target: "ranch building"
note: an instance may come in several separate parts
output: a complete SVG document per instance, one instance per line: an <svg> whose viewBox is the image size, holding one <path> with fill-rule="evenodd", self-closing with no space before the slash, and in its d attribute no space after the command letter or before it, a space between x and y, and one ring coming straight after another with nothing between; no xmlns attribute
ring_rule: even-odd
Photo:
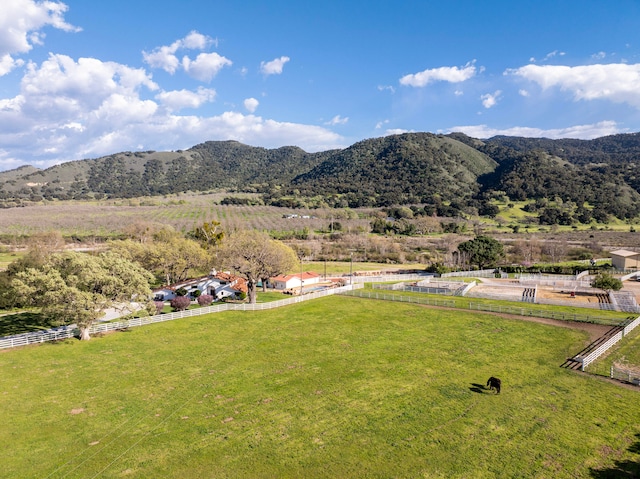
<svg viewBox="0 0 640 479"><path fill-rule="evenodd" d="M632 251L626 250L622 250L611 251L611 256L612 266L618 270L640 270L640 253Z"/></svg>
<svg viewBox="0 0 640 479"><path fill-rule="evenodd" d="M218 272L214 270L211 274L205 277L187 280L167 286L153 290L154 299L161 301L169 301L177 296L178 290L182 289L186 291L186 296L190 297L194 299L201 294L207 294L213 296L214 302L229 297L234 298L248 291L246 281L242 278L233 275L227 272Z"/></svg>
<svg viewBox="0 0 640 479"><path fill-rule="evenodd" d="M267 286L277 290L284 290L297 288L318 284L321 278L320 275L313 272L303 272L289 275L280 275L269 279Z"/></svg>

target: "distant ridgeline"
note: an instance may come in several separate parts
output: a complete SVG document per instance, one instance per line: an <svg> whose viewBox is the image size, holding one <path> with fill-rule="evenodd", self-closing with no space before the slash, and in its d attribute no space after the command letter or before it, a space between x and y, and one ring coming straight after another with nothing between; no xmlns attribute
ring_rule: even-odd
<svg viewBox="0 0 640 479"><path fill-rule="evenodd" d="M292 207L386 207L398 205L419 205L425 214L448 216L478 213L489 217L498 213L494 200L525 201L527 211L536 212L543 224L569 224L573 222L606 221L611 215L621 219L640 216L640 133L616 135L590 140L552 140L501 136L481 141L459 133L440 135L425 133L409 133L361 141L345 149L310 154L295 146L270 149L249 146L233 141L206 142L181 152L123 152L96 159L69 162L44 170L27 167L0 173L0 207L10 207L48 200L122 198L171 194L180 192L223 191L260 193L264 204Z"/></svg>

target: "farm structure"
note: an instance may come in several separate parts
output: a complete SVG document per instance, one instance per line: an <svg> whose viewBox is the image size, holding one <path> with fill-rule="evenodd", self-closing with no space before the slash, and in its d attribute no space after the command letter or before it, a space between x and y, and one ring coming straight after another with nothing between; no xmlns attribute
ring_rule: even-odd
<svg viewBox="0 0 640 479"><path fill-rule="evenodd" d="M621 249L610 252L611 260L613 267L619 270L625 271L630 270L638 270L640 267L640 252L638 252L627 250Z"/></svg>
<svg viewBox="0 0 640 479"><path fill-rule="evenodd" d="M196 297L201 294L210 294L216 301L225 298L234 297L247 292L247 287L246 282L243 278L235 276L227 272L218 272L214 270L209 276L184 281L160 288L154 290L153 293L156 300L163 301L168 301L179 295L178 291L182 290L186 291L186 295L192 297Z"/></svg>
<svg viewBox="0 0 640 479"><path fill-rule="evenodd" d="M284 290L304 286L308 286L318 284L321 278L320 275L313 272L304 272L300 273L285 275L279 275L268 279L267 287L279 290Z"/></svg>

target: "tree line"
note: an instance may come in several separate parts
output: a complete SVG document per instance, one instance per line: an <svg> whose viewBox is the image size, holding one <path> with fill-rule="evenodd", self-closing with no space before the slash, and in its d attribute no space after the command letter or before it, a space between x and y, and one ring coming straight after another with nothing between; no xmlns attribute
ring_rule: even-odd
<svg viewBox="0 0 640 479"><path fill-rule="evenodd" d="M151 286L170 285L207 273L213 268L228 269L247 282L249 302L255 303L257 283L294 269L298 260L294 251L283 243L272 239L266 233L253 230L234 232L227 236L219 228L219 224L210 221L195 229L186 236L165 227L142 223L129 230L129 238L108 243L105 251L90 253L64 250L64 241L59 233L53 232L34 235L28 254L10 264L8 268L0 273L0 307L4 309L13 308L37 307L50 324L75 324L81 332L81 339L89 339L89 328L111 307L131 310L131 303L135 302L149 314L157 314L159 307L152 299ZM175 303L174 308L184 308L183 304ZM209 299L204 297L200 304Z"/></svg>

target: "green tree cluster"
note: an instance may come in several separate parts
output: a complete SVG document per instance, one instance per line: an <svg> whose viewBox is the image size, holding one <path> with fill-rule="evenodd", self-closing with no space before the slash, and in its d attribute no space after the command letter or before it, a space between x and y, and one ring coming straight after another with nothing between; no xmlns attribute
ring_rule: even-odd
<svg viewBox="0 0 640 479"><path fill-rule="evenodd" d="M107 252L96 255L76 252L52 253L43 263L35 267L30 267L16 274L12 281L11 286L22 303L41 308L43 313L59 324L76 324L81 334L81 339L86 340L90 338L89 329L93 323L101 317L109 307L131 308L132 300L143 304L151 310L155 309L150 299L151 293L149 283L153 278L151 274L139 265L124 258L113 252Z"/></svg>
<svg viewBox="0 0 640 479"><path fill-rule="evenodd" d="M484 235L480 235L473 239L463 242L458 245L458 251L467 255L471 264L477 264L479 269L495 266L499 260L503 257L504 253L503 245L498 241L493 238Z"/></svg>

